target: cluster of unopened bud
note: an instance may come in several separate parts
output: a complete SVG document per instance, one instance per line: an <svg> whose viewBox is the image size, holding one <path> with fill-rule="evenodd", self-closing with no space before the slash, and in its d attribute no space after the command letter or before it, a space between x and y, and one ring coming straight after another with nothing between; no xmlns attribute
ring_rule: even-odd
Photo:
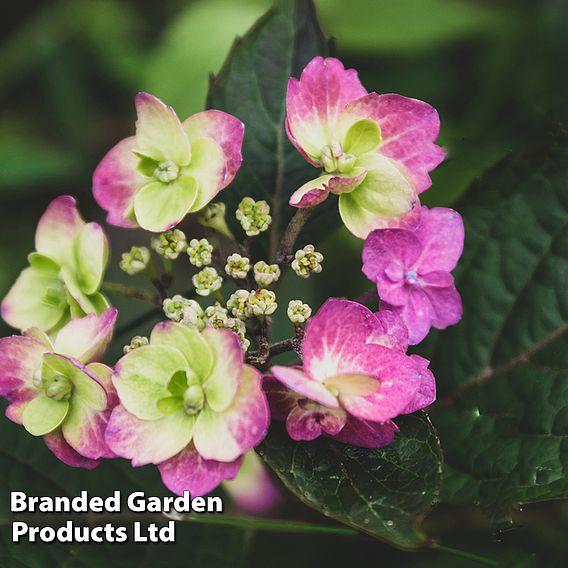
<svg viewBox="0 0 568 568"><path fill-rule="evenodd" d="M186 298L178 294L170 298L165 299L163 303L163 310L165 314L170 320L182 323L189 326L194 327L200 330L205 326L204 318L205 316L204 312L200 305L194 300Z"/></svg>
<svg viewBox="0 0 568 568"><path fill-rule="evenodd" d="M187 250L187 242L185 234L180 229L175 229L163 233L151 239L151 245L154 251L165 259L172 260L178 259L179 255Z"/></svg>
<svg viewBox="0 0 568 568"><path fill-rule="evenodd" d="M126 354L136 349L144 346L149 344L148 338L144 336L134 336L131 340L129 344L123 347L123 353Z"/></svg>
<svg viewBox="0 0 568 568"><path fill-rule="evenodd" d="M202 296L208 296L212 293L215 292L221 288L224 279L220 276L215 268L207 266L192 277L192 282L196 289L196 293Z"/></svg>
<svg viewBox="0 0 568 568"><path fill-rule="evenodd" d="M264 261L260 261L254 264L254 276L256 281L260 287L267 287L274 283L279 279L281 272L279 266L276 264L269 264Z"/></svg>
<svg viewBox="0 0 568 568"><path fill-rule="evenodd" d="M312 311L308 304L304 303L300 300L291 300L288 305L287 311L287 315L291 322L295 324L304 324L311 315Z"/></svg>
<svg viewBox="0 0 568 568"><path fill-rule="evenodd" d="M205 311L206 319L209 325L216 328L223 329L227 329L236 333L243 347L244 351L246 351L250 345L250 341L246 337L246 327L243 321L234 317L230 317L228 311L217 302L215 305L207 307Z"/></svg>
<svg viewBox="0 0 568 568"><path fill-rule="evenodd" d="M324 257L320 252L317 252L312 244L309 244L298 250L295 254L291 266L295 273L302 278L307 278L312 274L320 273L322 269L321 263Z"/></svg>
<svg viewBox="0 0 568 568"><path fill-rule="evenodd" d="M265 200L256 201L249 197L245 197L241 201L235 214L243 229L248 236L255 236L262 232L267 230L272 221L270 214L270 208L268 204Z"/></svg>
<svg viewBox="0 0 568 568"><path fill-rule="evenodd" d="M133 246L129 252L125 252L121 254L120 268L129 275L135 275L146 271L151 261L151 255L150 250L146 247L141 247Z"/></svg>
<svg viewBox="0 0 568 568"><path fill-rule="evenodd" d="M233 240L233 236L225 220L226 207L224 203L217 202L209 205L197 215L197 221L203 226L218 231Z"/></svg>
<svg viewBox="0 0 568 568"><path fill-rule="evenodd" d="M212 255L213 247L206 238L200 239L191 239L187 248L187 252L191 264L197 267L201 267L210 265L212 261Z"/></svg>
<svg viewBox="0 0 568 568"><path fill-rule="evenodd" d="M227 275L235 279L245 279L251 267L249 258L241 256L240 254L234 253L227 258L227 262L225 266L225 270Z"/></svg>

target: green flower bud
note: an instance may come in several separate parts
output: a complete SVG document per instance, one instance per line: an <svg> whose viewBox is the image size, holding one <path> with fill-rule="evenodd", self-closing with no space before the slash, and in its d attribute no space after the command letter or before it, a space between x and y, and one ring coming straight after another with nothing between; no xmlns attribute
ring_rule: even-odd
<svg viewBox="0 0 568 568"><path fill-rule="evenodd" d="M151 259L151 255L150 250L146 247L139 247L133 246L129 252L124 252L121 256L120 268L129 275L133 275L141 273L147 269Z"/></svg>
<svg viewBox="0 0 568 568"><path fill-rule="evenodd" d="M128 353L135 349L149 344L148 338L144 336L134 336L131 340L130 344L124 346L123 349L124 354Z"/></svg>
<svg viewBox="0 0 568 568"><path fill-rule="evenodd" d="M221 288L223 280L221 276L217 272L215 268L207 266L192 277L192 281L197 293L202 296L207 296Z"/></svg>
<svg viewBox="0 0 568 568"><path fill-rule="evenodd" d="M65 400L69 400L71 397L73 389L73 384L68 378L60 374L56 374L47 385L44 383L45 395L49 398L59 401Z"/></svg>
<svg viewBox="0 0 568 568"><path fill-rule="evenodd" d="M238 279L245 279L250 269L250 259L246 257L242 257L240 254L234 253L227 258L227 262L225 266L225 270L228 275L233 278Z"/></svg>
<svg viewBox="0 0 568 568"><path fill-rule="evenodd" d="M231 295L227 302L227 307L231 314L237 318L243 320L247 318L247 304L250 294L248 290L243 289L239 289Z"/></svg>
<svg viewBox="0 0 568 568"><path fill-rule="evenodd" d="M197 384L193 384L186 389L183 395L184 409L187 414L192 415L199 413L202 409L204 405L205 401L205 395L202 387Z"/></svg>
<svg viewBox="0 0 568 568"><path fill-rule="evenodd" d="M178 258L180 253L183 253L187 248L187 243L185 234L180 229L175 229L163 233L151 239L151 247L161 256L170 260L174 260Z"/></svg>
<svg viewBox="0 0 568 568"><path fill-rule="evenodd" d="M262 232L267 230L271 223L272 219L270 215L270 208L265 200L256 201L249 197L244 197L240 203L236 212L236 217L245 232L249 236L255 236Z"/></svg>
<svg viewBox="0 0 568 568"><path fill-rule="evenodd" d="M272 315L277 308L276 297L275 292L265 289L251 291L246 306L246 315L249 317L262 317Z"/></svg>
<svg viewBox="0 0 568 568"><path fill-rule="evenodd" d="M198 267L206 266L212 263L212 255L213 247L206 238L199 239L192 239L189 244L187 251L191 265Z"/></svg>
<svg viewBox="0 0 568 568"><path fill-rule="evenodd" d="M223 234L232 240L235 240L225 220L226 207L224 203L218 203L220 202L211 204L201 211L197 216L197 220L202 226L211 228Z"/></svg>
<svg viewBox="0 0 568 568"><path fill-rule="evenodd" d="M309 244L296 252L291 267L297 275L303 278L307 278L312 274L321 272L322 268L320 263L323 261L323 255L315 250L313 245Z"/></svg>
<svg viewBox="0 0 568 568"><path fill-rule="evenodd" d="M292 323L297 324L301 324L305 323L307 319L311 316L312 310L308 304L304 303L300 300L291 300L288 305L287 312L288 317Z"/></svg>
<svg viewBox="0 0 568 568"><path fill-rule="evenodd" d="M160 162L153 172L153 176L159 181L163 183L169 183L176 180L178 178L180 170L178 166L172 161L168 161Z"/></svg>
<svg viewBox="0 0 568 568"><path fill-rule="evenodd" d="M278 264L273 264L269 265L264 261L260 261L254 264L254 275L255 279L259 286L264 287L268 287L279 279L281 273Z"/></svg>

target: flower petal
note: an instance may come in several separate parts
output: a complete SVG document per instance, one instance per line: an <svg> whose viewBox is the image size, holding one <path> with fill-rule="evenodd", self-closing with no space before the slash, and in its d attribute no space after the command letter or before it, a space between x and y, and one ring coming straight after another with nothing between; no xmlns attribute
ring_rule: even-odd
<svg viewBox="0 0 568 568"><path fill-rule="evenodd" d="M32 327L37 327L44 331L49 331L57 325L64 315L67 308L65 296L65 289L56 272L47 271L31 266L22 271L2 302L2 317L12 327L23 330Z"/></svg>
<svg viewBox="0 0 568 568"><path fill-rule="evenodd" d="M318 437L323 433L333 436L337 434L344 426L347 419L347 416L344 410L340 408L331 409L314 403L297 404L288 415L286 421L286 429L291 438L298 441L303 440L307 441L312 440Z"/></svg>
<svg viewBox="0 0 568 568"><path fill-rule="evenodd" d="M26 405L23 411L22 418L22 422L26 430L31 434L35 436L42 436L58 428L66 418L69 408L69 401L58 401L48 397L43 394L39 394Z"/></svg>
<svg viewBox="0 0 568 568"><path fill-rule="evenodd" d="M120 359L115 367L113 382L123 406L131 413L143 420L157 420L163 416L157 407L157 402L171 395L167 389L168 383L175 372L186 369L187 362L181 353L173 347L162 345L148 345L134 350Z"/></svg>
<svg viewBox="0 0 568 568"><path fill-rule="evenodd" d="M36 251L61 265L73 265L73 243L84 223L76 208L76 200L71 196L65 195L57 198L52 201L38 223L35 236Z"/></svg>
<svg viewBox="0 0 568 568"><path fill-rule="evenodd" d="M127 411L122 405L118 405L112 412L106 431L106 442L114 453L124 458L132 460L133 468L151 463L158 464L175 456L185 449L192 439L195 422L195 417L189 415L182 411L172 413L157 420L142 420Z"/></svg>
<svg viewBox="0 0 568 568"><path fill-rule="evenodd" d="M362 119L371 119L377 122L381 129L382 142L377 151L405 166L416 185L419 194L432 185L428 173L444 160L444 150L434 143L439 133L440 125L438 113L432 106L422 101L395 94L380 95L371 93L348 104L341 118L341 128L344 133L356 121Z"/></svg>
<svg viewBox="0 0 568 568"><path fill-rule="evenodd" d="M408 330L401 316L390 310L382 309L374 315L379 323L380 328L369 337L367 341L373 343L380 345L406 353L409 344L408 339Z"/></svg>
<svg viewBox="0 0 568 568"><path fill-rule="evenodd" d="M379 448L391 444L398 429L392 421L381 423L359 420L353 416L349 416L345 425L338 434L334 435L334 439L343 443L368 448Z"/></svg>
<svg viewBox="0 0 568 568"><path fill-rule="evenodd" d="M80 313L74 313L73 303L69 301L71 309L71 313L73 317L81 317L86 314L91 313L101 313L110 306L104 295L97 293L89 295L83 291L75 273L69 267L63 267L60 272L61 276L69 294L79 307Z"/></svg>
<svg viewBox="0 0 568 568"><path fill-rule="evenodd" d="M379 382L373 377L362 374L344 374L331 377L325 380L325 386L337 390L339 394L350 395L365 395L373 393L379 389Z"/></svg>
<svg viewBox="0 0 568 568"><path fill-rule="evenodd" d="M449 208L432 208L422 207L420 222L416 230L416 235L422 246L422 251L418 264L422 272L445 271L449 272L454 269L462 253L464 242L464 225L460 214Z"/></svg>
<svg viewBox="0 0 568 568"><path fill-rule="evenodd" d="M151 332L150 341L152 345L168 345L177 349L186 359L188 365L195 374L203 380L207 378L211 372L215 362L213 351L205 337L194 328L171 321L165 321L157 323Z"/></svg>
<svg viewBox="0 0 568 568"><path fill-rule="evenodd" d="M420 213L415 187L399 166L394 161L379 154L367 154L356 163L361 167L368 170L366 177L356 189L349 193L341 193L339 201L339 209L342 220L348 229L356 236L364 239L374 229L412 225L416 223Z"/></svg>
<svg viewBox="0 0 568 568"><path fill-rule="evenodd" d="M444 329L449 326L457 324L460 320L463 312L462 304L460 295L454 286L443 288L426 286L423 289L430 301L432 308L432 326L438 329Z"/></svg>
<svg viewBox="0 0 568 568"><path fill-rule="evenodd" d="M158 181L147 183L134 197L134 208L137 221L142 228L154 232L162 232L170 229L179 223L188 213L196 199L198 191L196 180L189 176L184 175L168 185Z"/></svg>
<svg viewBox="0 0 568 568"><path fill-rule="evenodd" d="M234 178L242 162L241 151L245 128L244 124L235 117L222 111L212 109L195 114L184 121L182 125L191 143L202 138L212 138L223 150L225 161L225 173L224 186L228 185Z"/></svg>
<svg viewBox="0 0 568 568"><path fill-rule="evenodd" d="M213 355L213 365L204 385L208 405L216 412L224 411L233 403L241 385L243 373L243 363L244 359L241 345L237 335L231 331L211 328L205 328L202 333L202 337L206 340Z"/></svg>
<svg viewBox="0 0 568 568"><path fill-rule="evenodd" d="M60 429L56 429L43 437L44 440L47 446L57 458L67 465L73 467L79 467L87 469L93 469L99 465L99 460L94 460L84 457L73 449L65 440Z"/></svg>
<svg viewBox="0 0 568 568"><path fill-rule="evenodd" d="M54 341L54 351L61 354L71 356L83 363L87 363L101 358L110 342L118 313L116 307L107 310L100 315L90 314L83 318L75 318L65 325L57 334Z"/></svg>
<svg viewBox="0 0 568 568"><path fill-rule="evenodd" d="M138 118L136 122L136 149L142 154L159 162L172 161L179 166L186 166L191 160L191 150L189 141L174 110L155 97L142 91L136 95L135 102Z"/></svg>
<svg viewBox="0 0 568 568"><path fill-rule="evenodd" d="M302 396L289 389L271 375L264 377L262 383L263 389L267 397L269 403L272 418L279 420L285 420L289 413L296 405L298 400Z"/></svg>
<svg viewBox="0 0 568 568"><path fill-rule="evenodd" d="M77 271L77 280L82 290L87 294L92 294L96 292L101 284L108 258L108 244L106 236L101 226L96 223L88 223L82 227L77 236L75 241L74 252L74 265Z"/></svg>
<svg viewBox="0 0 568 568"><path fill-rule="evenodd" d="M332 298L326 301L314 317L308 321L302 345L302 357L306 374L317 381L322 382L327 378L343 373L351 373L350 362L361 346L367 342L368 338L373 332L382 330L373 313L366 307L356 302Z"/></svg>
<svg viewBox="0 0 568 568"><path fill-rule="evenodd" d="M131 228L138 226L133 217L133 205L135 193L150 180L137 171L137 165L140 158L133 153L136 148L136 137L129 137L116 144L103 158L95 170L93 177L93 195L99 206L108 212L107 223L120 227Z"/></svg>
<svg viewBox="0 0 568 568"><path fill-rule="evenodd" d="M211 138L203 138L192 142L192 160L190 166L185 170L185 174L193 177L197 182L197 196L191 207L190 212L196 212L204 207L227 185L226 178L227 177L226 160L221 146Z"/></svg>
<svg viewBox="0 0 568 568"><path fill-rule="evenodd" d="M289 201L290 205L301 208L314 206L322 202L328 197L329 193L339 194L352 191L362 183L368 171L357 168L352 176L339 176L326 174L319 177L306 183L293 193Z"/></svg>
<svg viewBox="0 0 568 568"><path fill-rule="evenodd" d="M407 301L405 305L401 306L394 306L385 301L383 305L385 309L390 309L401 315L408 329L409 335L409 345L415 345L421 342L427 335L432 325L432 321L435 316L431 301L423 288L413 286L409 290Z"/></svg>
<svg viewBox="0 0 568 568"><path fill-rule="evenodd" d="M261 376L257 370L248 365L244 365L240 388L230 407L222 413L215 412L208 406L204 407L197 419L194 434L194 443L197 450L204 459L231 462L260 443L266 434L269 422L269 412L267 400L261 387Z"/></svg>
<svg viewBox="0 0 568 568"><path fill-rule="evenodd" d="M242 456L229 463L203 459L191 443L180 453L168 460L163 462L158 465L162 480L166 487L176 494L182 495L185 490L189 491L191 496L195 497L207 494L217 487L223 480L232 479L236 476L242 461Z"/></svg>
<svg viewBox="0 0 568 568"><path fill-rule="evenodd" d="M287 112L286 125L288 134L292 143L313 165L317 165L323 147L331 144L336 140L335 135L338 119L346 104L367 94L353 69L346 70L339 60L331 58L314 57L302 71L300 80L293 78L289 79L286 101Z"/></svg>
<svg viewBox="0 0 568 568"><path fill-rule="evenodd" d="M421 375L421 380L419 388L415 396L401 414L409 414L426 407L433 403L436 399L436 388L435 379L433 373L428 369L429 361L421 356L413 354L410 357L420 371Z"/></svg>
<svg viewBox="0 0 568 568"><path fill-rule="evenodd" d="M338 408L339 405L337 399L322 383L317 380L311 379L300 369L292 367L278 366L274 366L270 368L273 376L288 388L306 397L311 400L330 408Z"/></svg>

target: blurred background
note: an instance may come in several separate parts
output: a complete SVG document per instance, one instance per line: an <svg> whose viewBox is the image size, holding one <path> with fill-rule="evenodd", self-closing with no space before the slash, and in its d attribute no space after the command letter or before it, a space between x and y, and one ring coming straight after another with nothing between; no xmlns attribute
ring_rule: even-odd
<svg viewBox="0 0 568 568"><path fill-rule="evenodd" d="M91 174L98 161L115 142L134 132L133 95L144 89L168 102L183 118L204 108L209 73L219 69L236 35L242 35L270 4L270 0L58 0L43 1L20 0L10 5L10 16L1 18L0 72L0 295L4 294L26 262L26 253L31 252L36 221L52 198L65 192L77 196L84 216L90 220L105 220L90 194ZM356 67L367 90L398 93L426 100L439 110L442 124L440 142L448 151L448 160L433 174L434 185L424 196L427 205L451 205L477 176L508 153L537 143L568 120L568 2L561 0L315 0L324 31L336 39L336 54L349 66ZM482 519L472 515L465 526L452 526L452 510L440 510L432 516L433 530L453 531L466 549L497 551L511 566L556 565L568 543L564 540L568 523L568 508L555 503L531 506L518 515L519 528L492 537ZM255 539L254 558L281 550L288 566L289 543L300 543L304 561L317 559L323 545L337 558L351 558L352 543L338 539L331 544L323 537ZM361 548L373 556L407 566L473 566L477 564L431 553L404 555L378 543L367 543ZM305 300L334 292L334 275L346 271L345 263L336 267L328 256L326 281L310 282L304 293ZM136 242L136 233L109 228L113 249L110 274L116 277L119 253ZM358 243L339 231L324 246L338 252L353 250L353 266L359 269ZM133 302L130 313L133 317L145 308ZM362 281L352 280L353 294L362 289Z"/></svg>

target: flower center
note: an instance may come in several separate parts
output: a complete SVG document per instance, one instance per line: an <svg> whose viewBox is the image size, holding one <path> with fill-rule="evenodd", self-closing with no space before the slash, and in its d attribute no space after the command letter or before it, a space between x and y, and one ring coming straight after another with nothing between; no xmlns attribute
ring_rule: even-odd
<svg viewBox="0 0 568 568"><path fill-rule="evenodd" d="M355 164L356 158L355 156L344 152L340 143L335 140L332 144L324 146L321 151L320 163L326 173L345 173L351 170Z"/></svg>
<svg viewBox="0 0 568 568"><path fill-rule="evenodd" d="M63 375L58 373L53 376L48 382L44 381L40 381L41 386L44 390L46 396L57 401L68 400L71 398L73 388L73 384L68 378ZM34 379L34 384L37 384Z"/></svg>
<svg viewBox="0 0 568 568"><path fill-rule="evenodd" d="M170 161L166 161L158 164L158 165L154 171L153 174L156 179L164 183L168 183L173 181L177 179L179 175L179 168L174 162Z"/></svg>
<svg viewBox="0 0 568 568"><path fill-rule="evenodd" d="M204 405L205 399L205 395L203 389L200 385L195 384L188 387L185 391L183 395L184 408L185 412L189 415L194 415L201 411Z"/></svg>
<svg viewBox="0 0 568 568"><path fill-rule="evenodd" d="M415 270L411 270L406 272L405 277L405 283L409 284L410 285L416 285L418 282L418 275L416 271Z"/></svg>

